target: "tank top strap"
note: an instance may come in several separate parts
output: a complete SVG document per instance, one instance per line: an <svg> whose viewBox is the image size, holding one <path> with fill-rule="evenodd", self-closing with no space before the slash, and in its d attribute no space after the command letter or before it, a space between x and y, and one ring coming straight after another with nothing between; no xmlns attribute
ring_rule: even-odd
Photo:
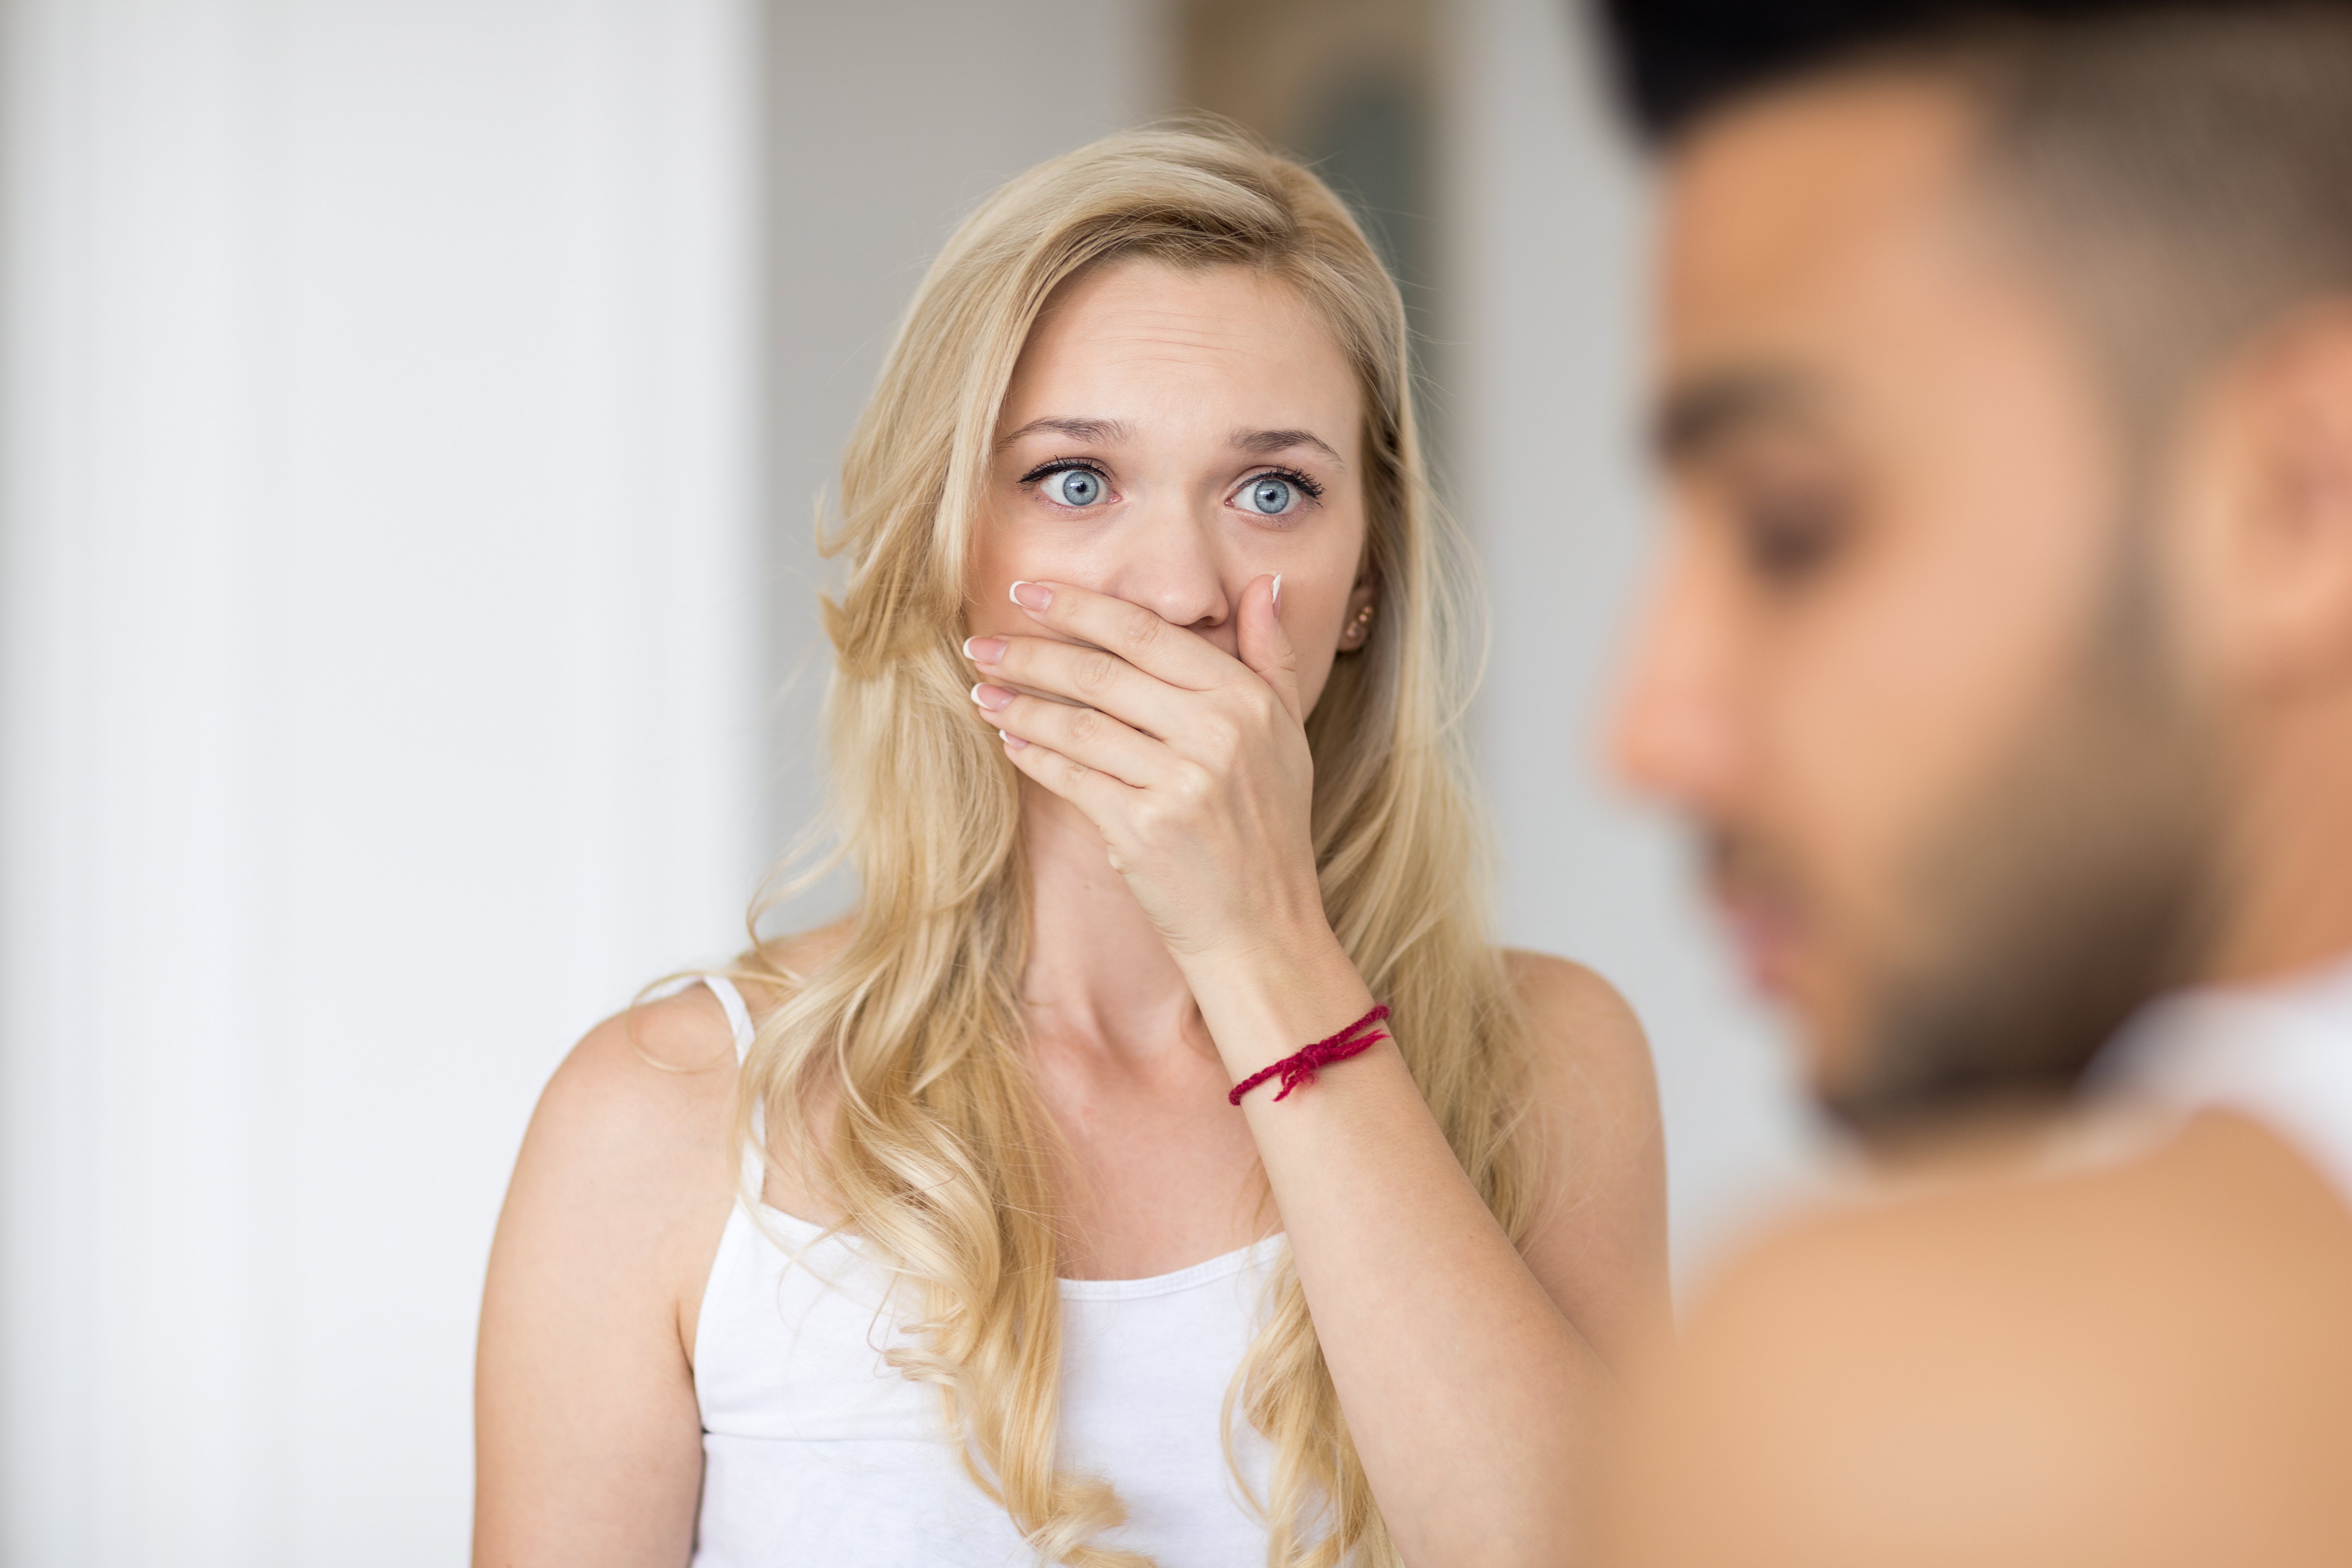
<svg viewBox="0 0 2352 1568"><path fill-rule="evenodd" d="M724 975L706 974L699 977L718 1000L729 1021L732 1033L739 1066L746 1059L754 1037L754 1028L746 1002L734 984Z"/></svg>
<svg viewBox="0 0 2352 1568"><path fill-rule="evenodd" d="M731 1028L739 1066L746 1059L754 1037L754 1027L747 1004L737 986L724 975L706 974L699 977L719 1003ZM764 1186L766 1172L764 1151L764 1107L756 1103L751 1110L751 1136L742 1151L741 1183L745 1201L757 1203Z"/></svg>

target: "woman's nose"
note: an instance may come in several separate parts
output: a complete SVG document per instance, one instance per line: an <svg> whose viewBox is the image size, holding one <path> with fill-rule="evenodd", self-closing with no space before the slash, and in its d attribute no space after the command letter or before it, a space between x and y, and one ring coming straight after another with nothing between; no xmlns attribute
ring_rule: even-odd
<svg viewBox="0 0 2352 1568"><path fill-rule="evenodd" d="M1150 508L1129 535L1129 549L1122 553L1115 584L1106 591L1148 608L1174 625L1204 627L1223 624L1232 611L1217 544L1216 518L1201 516L1196 507L1171 503Z"/></svg>

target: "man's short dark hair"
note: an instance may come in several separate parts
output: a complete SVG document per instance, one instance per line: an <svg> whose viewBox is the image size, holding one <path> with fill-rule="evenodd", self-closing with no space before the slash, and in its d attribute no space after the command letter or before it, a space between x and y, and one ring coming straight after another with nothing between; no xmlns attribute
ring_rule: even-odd
<svg viewBox="0 0 2352 1568"><path fill-rule="evenodd" d="M1980 111L1981 169L1989 194L2027 233L2100 346L2132 422L2161 421L2170 402L2253 330L2317 299L2352 301L2352 0L1601 0L1627 104L1648 140L1664 147L1710 117L1761 94L1858 71L1903 70L1946 81Z"/></svg>
<svg viewBox="0 0 2352 1568"><path fill-rule="evenodd" d="M2245 11L2248 0L1599 0L1595 8L1612 48L1622 101L1644 139L1663 144L1711 110L1749 93L1884 50L1935 44L2000 24L2051 25L2161 13Z"/></svg>

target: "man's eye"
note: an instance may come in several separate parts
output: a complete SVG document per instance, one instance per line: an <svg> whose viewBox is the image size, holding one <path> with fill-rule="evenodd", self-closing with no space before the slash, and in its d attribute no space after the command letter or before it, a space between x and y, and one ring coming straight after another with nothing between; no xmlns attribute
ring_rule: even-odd
<svg viewBox="0 0 2352 1568"><path fill-rule="evenodd" d="M1072 468L1057 470L1045 476L1040 483L1040 490L1048 500L1064 506L1079 509L1097 505L1103 498L1106 488L1100 475L1087 469Z"/></svg>
<svg viewBox="0 0 2352 1568"><path fill-rule="evenodd" d="M1744 551L1751 569L1760 577L1783 584L1794 584L1820 571L1834 554L1846 531L1843 509L1826 499L1780 499L1751 504L1741 510L1739 528Z"/></svg>

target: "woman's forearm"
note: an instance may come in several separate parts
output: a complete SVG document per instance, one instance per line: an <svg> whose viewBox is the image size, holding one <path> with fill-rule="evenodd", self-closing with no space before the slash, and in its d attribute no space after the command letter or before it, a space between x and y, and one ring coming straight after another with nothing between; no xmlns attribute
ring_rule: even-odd
<svg viewBox="0 0 2352 1568"><path fill-rule="evenodd" d="M1244 1096L1241 1113L1248 1117L1354 1443L1389 1528L1412 1568L1563 1563L1572 1552L1597 1415L1612 1391L1608 1370L1534 1278L1460 1167L1393 1044L1382 1042L1276 1103L1273 1083ZM1236 1080L1362 1015L1373 999L1328 932L1236 958L1186 965L1206 1023Z"/></svg>

